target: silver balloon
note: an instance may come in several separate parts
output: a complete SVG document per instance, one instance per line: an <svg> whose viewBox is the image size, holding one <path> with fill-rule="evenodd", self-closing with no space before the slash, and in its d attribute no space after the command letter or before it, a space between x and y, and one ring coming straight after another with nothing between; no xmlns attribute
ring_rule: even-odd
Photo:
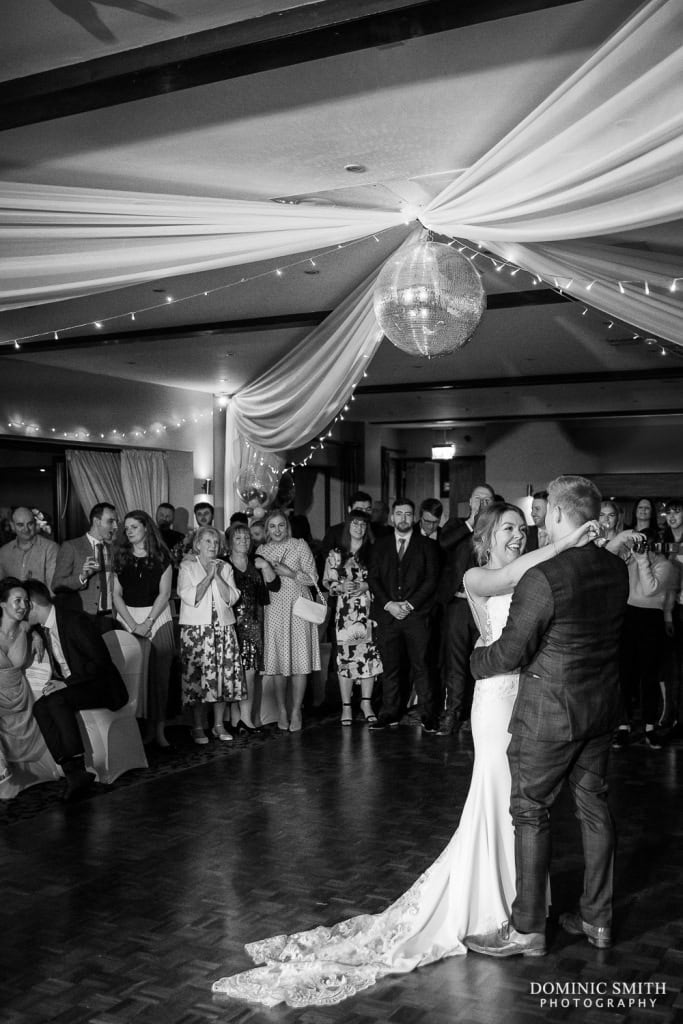
<svg viewBox="0 0 683 1024"><path fill-rule="evenodd" d="M374 290L374 308L376 319L386 337L400 349L411 354L434 357L451 353L466 344L475 332L486 307L486 295L478 272L469 260L444 243L422 241L407 249L403 249L387 261L379 275Z"/></svg>
<svg viewBox="0 0 683 1024"><path fill-rule="evenodd" d="M236 491L243 504L251 508L265 508L269 505L277 491L280 474L269 466L256 464L248 467L240 471L235 482Z"/></svg>

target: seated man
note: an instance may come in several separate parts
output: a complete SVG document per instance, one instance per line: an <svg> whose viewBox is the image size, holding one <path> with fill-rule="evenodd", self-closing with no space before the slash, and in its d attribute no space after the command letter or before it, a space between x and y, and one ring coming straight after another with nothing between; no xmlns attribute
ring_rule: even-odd
<svg viewBox="0 0 683 1024"><path fill-rule="evenodd" d="M126 687L110 656L101 634L89 616L81 612L71 612L55 607L47 587L38 580L29 580L24 585L31 603L27 620L30 626L39 626L50 658L53 677L45 686L42 697L36 701L33 711L48 748L54 759L62 768L66 777L65 801L73 801L93 784L94 776L85 770L83 742L76 717L77 711L104 707L115 712L125 705L128 699Z"/></svg>

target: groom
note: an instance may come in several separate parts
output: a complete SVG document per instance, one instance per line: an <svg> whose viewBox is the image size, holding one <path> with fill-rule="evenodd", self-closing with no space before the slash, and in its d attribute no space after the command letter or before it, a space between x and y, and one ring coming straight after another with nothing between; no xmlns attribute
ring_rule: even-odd
<svg viewBox="0 0 683 1024"><path fill-rule="evenodd" d="M628 594L628 573L622 560L591 543L569 549L528 571L515 589L506 626L498 642L474 650L470 663L475 680L520 669L519 689L510 724L511 813L515 830L516 892L510 922L495 932L464 938L469 949L495 957L545 955L546 886L550 859L549 811L565 779L569 782L580 824L585 865L583 890L578 913L561 914L560 923L567 932L586 936L599 949L611 946L614 828L607 802L607 763L612 733L619 715L618 642ZM581 476L560 476L550 484L545 528L552 543L599 514L601 496L595 485Z"/></svg>

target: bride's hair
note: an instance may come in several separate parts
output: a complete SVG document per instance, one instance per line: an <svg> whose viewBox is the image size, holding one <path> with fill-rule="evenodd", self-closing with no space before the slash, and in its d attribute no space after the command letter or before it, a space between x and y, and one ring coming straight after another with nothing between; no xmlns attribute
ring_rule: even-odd
<svg viewBox="0 0 683 1024"><path fill-rule="evenodd" d="M472 539L473 546L479 565L485 565L489 557L492 537L503 515L507 512L514 512L518 514L524 523L526 523L525 515L518 506L505 502L493 502L479 512L475 520Z"/></svg>

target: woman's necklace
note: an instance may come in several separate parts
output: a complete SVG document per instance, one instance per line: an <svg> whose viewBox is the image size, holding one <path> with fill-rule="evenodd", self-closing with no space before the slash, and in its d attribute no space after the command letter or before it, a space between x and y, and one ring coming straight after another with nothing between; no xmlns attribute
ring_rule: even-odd
<svg viewBox="0 0 683 1024"><path fill-rule="evenodd" d="M13 632L10 630L6 630L0 626L0 633L9 639L10 643L12 643L15 641L19 631L19 626L18 623Z"/></svg>

